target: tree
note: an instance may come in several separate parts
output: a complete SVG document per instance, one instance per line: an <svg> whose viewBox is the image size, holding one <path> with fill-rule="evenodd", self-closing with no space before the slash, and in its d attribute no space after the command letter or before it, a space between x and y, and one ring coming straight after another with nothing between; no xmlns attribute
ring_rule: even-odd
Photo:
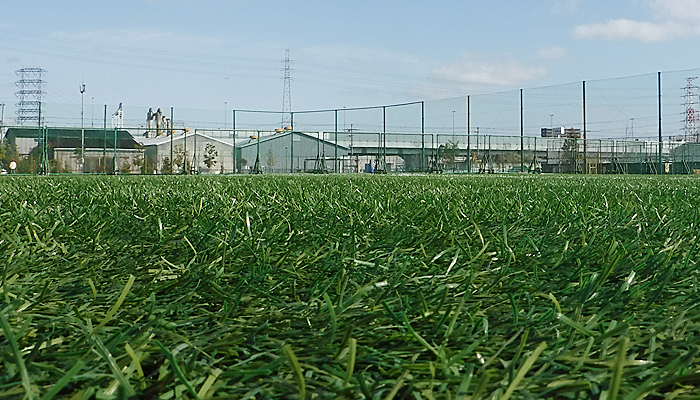
<svg viewBox="0 0 700 400"><path fill-rule="evenodd" d="M172 165L173 164L178 167L180 173L185 173L189 168L188 152L184 150L183 145L179 144L174 147L174 153Z"/></svg>
<svg viewBox="0 0 700 400"><path fill-rule="evenodd" d="M445 144L440 145L438 150L439 158L442 163L447 166L451 166L453 170L456 169L456 161L459 154L459 146L458 141L449 141Z"/></svg>
<svg viewBox="0 0 700 400"><path fill-rule="evenodd" d="M161 171L159 172L166 174L172 174L172 164L169 158L170 157L166 157L162 160Z"/></svg>
<svg viewBox="0 0 700 400"><path fill-rule="evenodd" d="M6 140L0 141L0 167L5 168L3 169L9 170L9 165L12 160L19 161L19 155L17 151L15 146L11 144L8 140L4 139Z"/></svg>
<svg viewBox="0 0 700 400"><path fill-rule="evenodd" d="M274 167L276 163L272 150L271 146L268 150L267 154L267 158L266 163L269 167Z"/></svg>
<svg viewBox="0 0 700 400"><path fill-rule="evenodd" d="M562 172L578 172L579 146L577 138L566 138L562 146L562 154L560 158L563 165Z"/></svg>
<svg viewBox="0 0 700 400"><path fill-rule="evenodd" d="M134 156L132 162L133 166L137 167L141 174L142 173L147 173L146 168L146 164L143 157L142 153L138 153L138 154Z"/></svg>
<svg viewBox="0 0 700 400"><path fill-rule="evenodd" d="M207 143L205 147L204 156L204 164L208 167L206 168L210 168L213 166L217 163L216 158L217 156L218 158L218 152L215 147L215 146L210 143Z"/></svg>
<svg viewBox="0 0 700 400"><path fill-rule="evenodd" d="M120 165L120 172L124 174L130 174L131 172L131 164L130 160L128 156L123 156Z"/></svg>

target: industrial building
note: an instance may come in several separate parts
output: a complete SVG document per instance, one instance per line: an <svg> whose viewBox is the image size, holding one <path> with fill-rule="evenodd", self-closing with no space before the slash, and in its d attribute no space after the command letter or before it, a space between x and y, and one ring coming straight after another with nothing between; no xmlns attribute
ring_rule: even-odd
<svg viewBox="0 0 700 400"><path fill-rule="evenodd" d="M286 131L278 132L244 131L222 130L204 130L186 131L175 131L171 137L168 133L150 138L137 136L137 140L144 148L147 173L155 172L192 173L242 173L255 171L256 159L259 163L257 173L308 172L321 169L317 162L324 162L326 171L342 170L348 160L349 149L342 145L331 142L328 133L311 133Z"/></svg>

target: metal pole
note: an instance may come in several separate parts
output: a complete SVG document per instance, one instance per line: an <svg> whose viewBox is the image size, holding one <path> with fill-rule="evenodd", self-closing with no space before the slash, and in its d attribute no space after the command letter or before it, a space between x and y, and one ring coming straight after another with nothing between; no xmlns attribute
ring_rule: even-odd
<svg viewBox="0 0 700 400"><path fill-rule="evenodd" d="M659 142L658 147L658 159L659 167L658 174L663 174L662 151L663 144L662 139L662 114L661 91L661 72L658 72L658 138Z"/></svg>
<svg viewBox="0 0 700 400"><path fill-rule="evenodd" d="M386 107L383 107L383 137L382 158L382 165L384 172L387 172L386 163Z"/></svg>
<svg viewBox="0 0 700 400"><path fill-rule="evenodd" d="M183 153L184 151L183 158L183 165L182 167L186 175L189 173L187 165L188 164L187 147L187 130L188 129L184 128L184 138Z"/></svg>
<svg viewBox="0 0 700 400"><path fill-rule="evenodd" d="M104 105L104 111L103 132L103 158L102 162L103 166L103 173L107 174L106 163L106 133L107 111L107 105Z"/></svg>
<svg viewBox="0 0 700 400"><path fill-rule="evenodd" d="M586 83L587 82L583 81L583 88L582 86L583 94L583 134L584 144L583 142L584 148L584 174L588 174L587 157L587 127L586 122L587 124L586 117Z"/></svg>
<svg viewBox="0 0 700 400"><path fill-rule="evenodd" d="M425 159L425 116L424 101L421 101L421 159L420 166L421 172L425 172L425 165L424 167Z"/></svg>
<svg viewBox="0 0 700 400"><path fill-rule="evenodd" d="M294 136L293 121L293 112L290 112L290 124L292 129L290 131L291 144L290 147L290 173L294 173L294 167L293 163L294 157L294 141L293 134Z"/></svg>
<svg viewBox="0 0 700 400"><path fill-rule="evenodd" d="M198 172L197 163L198 165L197 156L197 131L195 128L194 135L194 143L192 168L195 174Z"/></svg>
<svg viewBox="0 0 700 400"><path fill-rule="evenodd" d="M336 108L335 113L335 137L334 141L335 143L335 147L334 152L335 150L334 159L334 173L338 173L339 168L338 155L338 111ZM324 150L325 148L325 143L324 145Z"/></svg>
<svg viewBox="0 0 700 400"><path fill-rule="evenodd" d="M537 148L537 136L534 136L534 145L533 158L533 162L532 167L534 172L536 170L536 166Z"/></svg>
<svg viewBox="0 0 700 400"><path fill-rule="evenodd" d="M470 109L470 95L468 95L467 98L467 151L468 159L467 161L468 173L472 173L472 157L470 147L470 116L471 118Z"/></svg>
<svg viewBox="0 0 700 400"><path fill-rule="evenodd" d="M523 122L524 124L523 97L523 89L520 89L520 157L521 165L520 172L523 172L524 166L524 155L523 151L524 145L523 141L524 139L524 129Z"/></svg>
<svg viewBox="0 0 700 400"><path fill-rule="evenodd" d="M113 173L116 174L118 173L117 152L117 129L119 129L115 127L114 130L114 144L113 163Z"/></svg>
<svg viewBox="0 0 700 400"><path fill-rule="evenodd" d="M85 149L84 140L85 142L84 119L84 100L85 86L84 81L80 87L81 99L81 167L83 174L85 171L85 157L84 153Z"/></svg>
<svg viewBox="0 0 700 400"><path fill-rule="evenodd" d="M170 166L170 174L174 173L173 172L173 133L174 135L173 126L174 122L173 117L174 110L172 106L171 108L170 129L170 156L169 160Z"/></svg>
<svg viewBox="0 0 700 400"><path fill-rule="evenodd" d="M38 143L41 143L42 148L41 152L42 150L40 161L40 168L39 173L42 173L43 165L43 159L45 152L45 145L43 128L41 126L41 104L39 104L39 112L38 121L39 133L40 137L38 139Z"/></svg>
<svg viewBox="0 0 700 400"><path fill-rule="evenodd" d="M233 131L232 135L233 147L233 159L232 157L233 166L232 173L236 173L236 142L236 125L235 120L236 110L232 110L232 127Z"/></svg>

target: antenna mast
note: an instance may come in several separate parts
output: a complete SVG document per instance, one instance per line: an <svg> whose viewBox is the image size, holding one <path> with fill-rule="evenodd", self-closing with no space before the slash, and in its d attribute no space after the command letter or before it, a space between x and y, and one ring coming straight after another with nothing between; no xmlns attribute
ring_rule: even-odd
<svg viewBox="0 0 700 400"><path fill-rule="evenodd" d="M17 117L16 122L20 125L24 125L25 122L31 122L36 121L37 125L41 126L41 104L43 92L42 85L46 83L41 77L47 72L40 68L23 68L16 71L20 79L15 84L20 88L15 94L20 101L16 103L17 109L16 113Z"/></svg>
<svg viewBox="0 0 700 400"><path fill-rule="evenodd" d="M687 84L685 88L685 117L684 140L686 141L699 142L698 134L696 126L698 115L694 105L696 105L695 98L694 89L698 89L698 86L693 85L692 81L698 78L696 76L687 78Z"/></svg>
<svg viewBox="0 0 700 400"><path fill-rule="evenodd" d="M284 89L283 98L282 123L281 128L291 127L291 115L292 111L291 92L291 74L292 70L291 65L293 61L290 58L290 50L286 49L283 72L284 72Z"/></svg>

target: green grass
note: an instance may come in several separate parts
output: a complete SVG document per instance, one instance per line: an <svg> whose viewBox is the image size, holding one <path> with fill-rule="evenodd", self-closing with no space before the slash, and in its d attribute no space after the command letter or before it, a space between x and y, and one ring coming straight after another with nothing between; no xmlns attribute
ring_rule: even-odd
<svg viewBox="0 0 700 400"><path fill-rule="evenodd" d="M693 177L448 176L296 176L176 177L3 177L0 181L0 353L0 398L163 398L221 398L472 399L606 398L625 399L700 396L698 285L698 239L700 180Z"/></svg>

